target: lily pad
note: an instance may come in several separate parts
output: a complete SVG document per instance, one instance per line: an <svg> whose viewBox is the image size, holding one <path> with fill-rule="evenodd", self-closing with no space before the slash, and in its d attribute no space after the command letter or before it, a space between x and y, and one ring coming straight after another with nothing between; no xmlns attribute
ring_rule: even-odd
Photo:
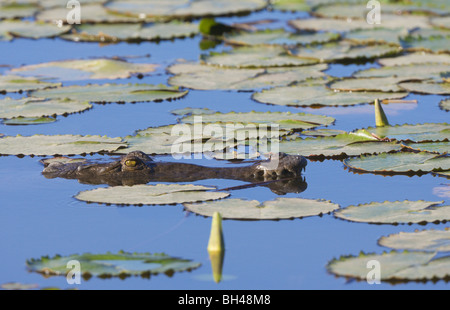
<svg viewBox="0 0 450 310"><path fill-rule="evenodd" d="M324 43L336 40L340 38L338 34L330 32L304 33L295 33L289 32L284 29L267 29L251 32L242 32L226 34L224 38L224 41L230 44L250 46L259 45L278 45L289 46L306 45Z"/></svg>
<svg viewBox="0 0 450 310"><path fill-rule="evenodd" d="M441 109L448 111L450 111L450 99L444 99L446 100L442 100L439 105Z"/></svg>
<svg viewBox="0 0 450 310"><path fill-rule="evenodd" d="M355 278L359 280L366 280L371 269L367 267L370 261L378 261L381 267L380 280L383 281L398 283L396 282L418 281L444 279L448 279L450 272L450 256L435 258L435 253L423 252L391 252L380 254L362 254L358 256L347 256L332 260L327 266L328 271L336 275L351 278Z"/></svg>
<svg viewBox="0 0 450 310"><path fill-rule="evenodd" d="M411 232L402 232L383 237L378 240L379 245L395 249L401 249L405 250L438 252L439 251L450 251L450 229L440 230L436 230L432 229L430 230L426 230Z"/></svg>
<svg viewBox="0 0 450 310"><path fill-rule="evenodd" d="M102 278L117 277L124 278L130 276L138 276L147 277L158 274L163 273L170 275L176 272L189 271L198 268L201 264L190 260L172 257L162 253L151 254L149 253L130 253L121 251L116 253L93 254L89 253L64 256L57 255L52 258L46 256L39 259L31 259L26 262L28 269L34 272L40 273L46 276L52 275L61 276L66 276L70 270L66 267L70 261L74 260L79 262L83 278L88 279L94 276Z"/></svg>
<svg viewBox="0 0 450 310"><path fill-rule="evenodd" d="M216 16L250 12L262 9L267 6L267 1L263 0L226 0L204 1L199 0L191 1L187 0L165 1L159 1L151 3L145 0L134 0L130 1L116 0L105 5L106 9L111 12L135 17L144 18L148 16L156 18L192 18L206 16Z"/></svg>
<svg viewBox="0 0 450 310"><path fill-rule="evenodd" d="M39 9L39 8L35 3L31 3L9 2L11 3L5 2L7 3L1 3L0 6L0 19L10 19L21 18L32 17Z"/></svg>
<svg viewBox="0 0 450 310"><path fill-rule="evenodd" d="M142 102L159 101L177 99L186 95L189 91L183 91L176 87L172 87L160 84L161 85L143 84L130 84L91 84L83 86L77 85L34 91L30 93L34 97L54 99L52 98L69 98L74 100L104 103Z"/></svg>
<svg viewBox="0 0 450 310"><path fill-rule="evenodd" d="M222 67L241 68L279 67L292 66L300 66L318 63L318 60L314 58L303 58L297 57L287 54L287 50L281 46L245 46L241 47L236 47L230 51L219 53L214 52L202 57L202 60L209 65L214 65Z"/></svg>
<svg viewBox="0 0 450 310"><path fill-rule="evenodd" d="M32 77L25 77L14 75L0 75L0 92L21 92L33 90L49 88L54 87L61 86L61 83L48 82L40 78Z"/></svg>
<svg viewBox="0 0 450 310"><path fill-rule="evenodd" d="M379 141L373 137L365 136L349 133L328 137L321 137L279 141L279 150L288 154L296 155L311 156L339 157L346 156L355 156L363 154L372 154L397 151L403 148L399 143Z"/></svg>
<svg viewBox="0 0 450 310"><path fill-rule="evenodd" d="M325 64L321 64L308 66L281 68L272 68L262 69L251 68L247 69L223 68L194 63L181 63L170 66L168 69L169 73L176 74L168 79L169 84L199 90L250 90L287 85L292 83L314 78L322 78L327 75L322 72L329 67Z"/></svg>
<svg viewBox="0 0 450 310"><path fill-rule="evenodd" d="M405 90L405 89L396 84L405 81L405 77L370 77L366 78L362 77L360 78L346 78L336 81L332 82L328 87L334 90L347 91L370 91L393 92L401 92Z"/></svg>
<svg viewBox="0 0 450 310"><path fill-rule="evenodd" d="M45 23L30 21L2 20L4 21L0 21L0 41L10 41L15 37L32 38L30 39L48 38L55 37L67 32L72 28L69 26L58 27L57 25L49 23Z"/></svg>
<svg viewBox="0 0 450 310"><path fill-rule="evenodd" d="M26 97L21 99L13 99L8 97L4 99L0 99L0 118L34 117L50 116L55 115L66 115L71 113L80 112L92 108L92 105L87 102L84 102L67 99L42 99Z"/></svg>
<svg viewBox="0 0 450 310"><path fill-rule="evenodd" d="M450 37L450 30L426 29L419 29L414 31L407 36L403 38L402 42L402 46L410 50L423 50L435 53L447 53L450 51L448 45L448 41Z"/></svg>
<svg viewBox="0 0 450 310"><path fill-rule="evenodd" d="M444 171L450 169L450 157L447 156L424 152L417 153L411 152L400 152L402 153L386 154L382 154L357 157L344 160L344 165L351 169L358 171L375 173L388 174L400 173L404 174L425 173L433 171Z"/></svg>
<svg viewBox="0 0 450 310"><path fill-rule="evenodd" d="M272 0L271 3L271 7L274 9L284 11L310 11L313 5L309 3L311 2L310 1L304 0Z"/></svg>
<svg viewBox="0 0 450 310"><path fill-rule="evenodd" d="M272 220L300 218L325 214L333 211L339 208L339 205L333 203L325 200L320 200L296 198L276 198L278 199L261 203L255 200L232 199L196 204L183 204L188 211L205 216L212 216L215 212L219 212L223 219L259 220Z"/></svg>
<svg viewBox="0 0 450 310"><path fill-rule="evenodd" d="M415 52L417 53L412 53L391 58L383 58L378 60L379 63L384 66L392 66L409 65L414 64L435 63L439 63L450 64L450 55L444 54L434 54L422 52Z"/></svg>
<svg viewBox="0 0 450 310"><path fill-rule="evenodd" d="M322 85L295 85L291 86L276 87L252 94L253 99L259 102L268 104L288 106L348 106L368 103L372 102L376 99L398 99L406 97L409 93L401 92L397 93L381 92L354 92L334 91Z"/></svg>
<svg viewBox="0 0 450 310"><path fill-rule="evenodd" d="M446 123L426 123L422 124L405 124L392 126L374 127L370 127L356 131L356 133L361 132L368 132L372 133L381 138L395 139L399 141L412 141L416 142L433 141L442 141L450 139L450 124Z"/></svg>
<svg viewBox="0 0 450 310"><path fill-rule="evenodd" d="M0 139L0 154L5 155L34 155L38 156L63 155L69 155L84 154L102 152L112 152L121 147L125 147L126 145L121 138L109 138L105 136L98 136L64 135L45 135L19 136L7 136Z"/></svg>
<svg viewBox="0 0 450 310"><path fill-rule="evenodd" d="M363 43L369 43L380 42L393 44L400 45L401 41L400 42L400 38L408 34L407 29L401 28L396 29L382 28L374 28L372 29L359 29L348 32L344 35L346 39Z"/></svg>
<svg viewBox="0 0 450 310"><path fill-rule="evenodd" d="M56 118L48 117L16 117L18 118L5 119L1 122L5 125L36 125L52 123L56 121Z"/></svg>
<svg viewBox="0 0 450 310"><path fill-rule="evenodd" d="M212 114L216 113L216 111L206 108L192 108L188 107L188 108L177 109L170 111L172 114L181 116L190 115L195 115Z"/></svg>
<svg viewBox="0 0 450 310"><path fill-rule="evenodd" d="M419 64L404 65L392 66L386 66L384 67L367 69L355 72L353 75L355 77L387 77L391 76L398 77L402 77L410 79L433 79L437 81L442 81L442 75L446 72L450 71L450 64L434 63L423 63Z"/></svg>
<svg viewBox="0 0 450 310"><path fill-rule="evenodd" d="M434 17L430 19L430 23L434 26L441 27L441 28L450 29L450 16L443 16L441 17Z"/></svg>
<svg viewBox="0 0 450 310"><path fill-rule="evenodd" d="M402 50L397 46L386 44L360 44L349 41L340 41L336 43L334 42L317 46L299 47L290 50L293 55L306 58L310 57L318 59L322 62L342 62L368 60L381 57L391 56L399 53Z"/></svg>
<svg viewBox="0 0 450 310"><path fill-rule="evenodd" d="M429 94L446 95L450 95L450 81L449 83L445 82L438 83L432 82L404 82L399 84L399 86L405 90L416 93Z"/></svg>
<svg viewBox="0 0 450 310"><path fill-rule="evenodd" d="M93 202L106 204L125 205L162 205L213 200L224 198L229 196L230 194L226 192L216 192L214 187L209 187L190 184L158 184L156 185L145 185L123 186L119 186L104 188L99 188L81 192L74 197L85 202Z"/></svg>
<svg viewBox="0 0 450 310"><path fill-rule="evenodd" d="M450 220L450 205L444 206L438 206L445 201L437 201L433 202L420 200L418 201L411 201L405 200L403 201L396 201L374 202L366 204L352 205L334 212L334 215L338 218L354 222L360 222L376 224L397 224L426 223L446 221Z"/></svg>
<svg viewBox="0 0 450 310"><path fill-rule="evenodd" d="M405 145L414 149L420 151L432 152L441 154L450 153L450 142L448 141L443 141L439 142L433 142L413 143L405 143Z"/></svg>
<svg viewBox="0 0 450 310"><path fill-rule="evenodd" d="M98 59L76 60L70 60L51 62L24 66L12 69L11 72L22 75L29 76L36 76L68 81L94 79L113 79L128 78L134 74L144 74L155 71L156 66L158 65L142 63L130 63L126 61L111 59L102 58Z"/></svg>
<svg viewBox="0 0 450 310"><path fill-rule="evenodd" d="M193 23L176 21L166 23L131 24L123 23L116 23L112 24L108 23L86 24L79 25L75 27L72 33L61 36L64 39L83 42L94 42L111 43L125 41L148 41L167 40L177 38L189 37L198 34L198 25Z"/></svg>

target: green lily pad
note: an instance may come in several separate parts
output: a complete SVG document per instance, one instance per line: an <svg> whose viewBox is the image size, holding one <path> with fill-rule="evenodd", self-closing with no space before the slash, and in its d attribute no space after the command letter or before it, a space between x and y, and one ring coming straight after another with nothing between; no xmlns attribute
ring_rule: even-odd
<svg viewBox="0 0 450 310"><path fill-rule="evenodd" d="M74 60L70 60L51 62L24 66L12 69L11 72L27 76L36 76L68 81L91 79L113 79L128 78L134 74L144 74L155 71L156 66L158 65L141 63L130 63L126 61L120 60L100 58L101 59Z"/></svg>
<svg viewBox="0 0 450 310"><path fill-rule="evenodd" d="M274 9L284 11L307 11L311 10L312 6L307 0L272 0L271 3L271 7Z"/></svg>
<svg viewBox="0 0 450 310"><path fill-rule="evenodd" d="M391 56L399 53L402 50L397 46L386 44L370 44L372 45L354 43L350 41L338 41L317 46L305 47L298 47L290 50L292 54L299 57L312 58L318 59L322 62L342 62L360 60L368 60L381 57Z"/></svg>
<svg viewBox="0 0 450 310"><path fill-rule="evenodd" d="M433 171L443 171L450 169L450 157L447 156L424 152L417 153L411 152L400 152L402 153L386 154L382 154L357 157L344 160L344 165L351 169L358 171L375 173L388 174L401 173L405 174L421 173L425 173Z"/></svg>
<svg viewBox="0 0 450 310"><path fill-rule="evenodd" d="M257 124L265 124L268 126L275 124L279 125L279 130L305 129L309 129L320 126L327 126L334 123L335 119L331 117L320 115L304 113L278 112L257 112L253 111L251 112L241 112L219 113L204 115L201 116L201 121L205 123L215 123L217 122L222 123ZM180 120L185 123L194 123L197 117L193 116L186 116Z"/></svg>
<svg viewBox="0 0 450 310"><path fill-rule="evenodd" d="M450 70L450 64L436 63L420 63L422 64L401 65L367 69L355 72L353 75L355 77L387 77L391 76L398 77L402 77L410 79L433 79L438 81L442 81L442 74L444 74Z"/></svg>
<svg viewBox="0 0 450 310"><path fill-rule="evenodd" d="M126 145L121 138L109 138L105 136L98 136L64 135L45 135L19 136L7 136L0 139L0 154L5 155L34 155L38 156L63 155L71 155L104 152L112 152L121 147L125 147Z"/></svg>
<svg viewBox="0 0 450 310"><path fill-rule="evenodd" d="M428 94L449 95L450 95L450 83L444 82L439 83L431 82L404 82L399 84L399 86L405 90L416 93Z"/></svg>
<svg viewBox="0 0 450 310"><path fill-rule="evenodd" d="M267 29L251 32L241 32L225 34L224 41L230 44L250 46L259 45L279 45L288 46L305 45L325 43L327 42L334 41L340 38L338 34L330 32L308 33L295 33L289 32L284 29Z"/></svg>
<svg viewBox="0 0 450 310"><path fill-rule="evenodd" d="M441 27L441 28L450 29L450 16L443 16L441 17L434 17L430 19L430 23L434 26Z"/></svg>
<svg viewBox="0 0 450 310"><path fill-rule="evenodd" d="M372 29L359 29L348 32L344 35L346 39L358 42L365 43L371 43L378 42L394 44L400 45L400 38L408 33L406 29L402 28L395 29L383 28L374 28Z"/></svg>
<svg viewBox="0 0 450 310"><path fill-rule="evenodd" d="M13 99L8 97L4 99L0 99L0 118L35 117L58 115L66 115L71 113L80 112L92 108L92 105L87 102L83 102L67 99L43 99L26 97L21 99Z"/></svg>
<svg viewBox="0 0 450 310"><path fill-rule="evenodd" d="M31 3L9 2L11 3L5 2L7 3L1 3L0 6L0 19L8 19L21 18L32 17L39 9L39 8L35 3Z"/></svg>
<svg viewBox="0 0 450 310"><path fill-rule="evenodd" d="M358 256L347 256L332 260L327 266L328 271L336 275L348 278L355 278L361 280L366 280L369 273L372 269L368 268L369 262L374 261L378 261L381 267L380 278L381 281L394 282L421 281L443 279L448 279L450 267L450 256L435 258L435 253L423 252L391 252L380 254L362 254Z"/></svg>
<svg viewBox="0 0 450 310"><path fill-rule="evenodd" d="M381 92L354 92L334 91L322 85L296 85L292 86L277 87L257 92L252 95L253 99L259 102L268 104L288 106L348 106L368 103L372 102L376 99L398 99L406 97L409 93L401 92L397 93Z"/></svg>
<svg viewBox="0 0 450 310"><path fill-rule="evenodd" d="M69 26L58 27L57 25L49 23L45 23L29 21L4 20L0 22L0 41L10 41L15 37L32 38L30 39L48 38L55 37L67 32L72 28Z"/></svg>
<svg viewBox="0 0 450 310"><path fill-rule="evenodd" d="M441 109L448 111L450 111L450 99L444 99L446 100L442 100L439 105Z"/></svg>
<svg viewBox="0 0 450 310"><path fill-rule="evenodd" d="M61 83L48 82L40 78L32 77L25 77L14 75L0 75L0 92L21 92L33 90L49 88L54 87L61 86Z"/></svg>
<svg viewBox="0 0 450 310"><path fill-rule="evenodd" d="M399 249L417 251L428 251L432 252L445 251L450 251L450 230L447 229L443 230L436 230L432 229L430 230L426 230L411 232L401 232L396 234L392 234L388 236L384 236L378 240L379 245L395 249Z"/></svg>
<svg viewBox="0 0 450 310"><path fill-rule="evenodd" d="M143 84L130 84L91 84L83 86L77 85L35 91L31 92L32 97L47 98L69 98L74 100L104 103L110 103L115 102L119 103L128 102L145 102L177 99L186 95L189 91L183 91L176 87L172 87L160 84L161 85Z"/></svg>
<svg viewBox="0 0 450 310"><path fill-rule="evenodd" d="M111 23L84 24L76 26L72 32L72 33L61 36L64 39L83 42L95 42L110 43L126 41L148 41L167 40L177 38L189 37L198 34L198 25L193 23L175 21L167 23L135 24L119 23L109 24Z"/></svg>
<svg viewBox="0 0 450 310"><path fill-rule="evenodd" d="M318 137L335 136L341 134L346 134L346 132L342 130L332 129L325 128L323 129L305 130L300 132L301 135L304 136L313 136Z"/></svg>
<svg viewBox="0 0 450 310"><path fill-rule="evenodd" d="M339 208L339 205L333 203L325 200L320 200L296 198L278 198L274 200L261 203L255 200L250 201L241 199L227 199L219 201L199 203L200 204L183 204L188 211L205 216L212 216L215 212L219 212L223 219L258 220L272 220L300 218L325 214L333 211Z"/></svg>
<svg viewBox="0 0 450 310"><path fill-rule="evenodd" d="M346 78L332 82L328 87L334 90L347 91L370 91L393 92L401 92L405 90L405 89L396 84L405 81L405 77L368 77L366 78L362 77L360 78Z"/></svg>
<svg viewBox="0 0 450 310"><path fill-rule="evenodd" d="M399 141L412 141L416 142L433 141L442 141L450 139L450 124L446 123L426 123L422 124L405 124L392 126L374 127L370 127L356 131L356 133L361 132L368 132L372 133L381 138L395 139Z"/></svg>
<svg viewBox="0 0 450 310"><path fill-rule="evenodd" d="M402 42L402 46L410 50L423 50L435 53L447 53L450 51L448 45L448 41L450 37L450 30L438 29L419 29L412 32L407 36L403 38Z"/></svg>
<svg viewBox="0 0 450 310"><path fill-rule="evenodd" d="M207 65L214 65L222 67L241 68L279 67L292 66L300 66L318 63L318 60L314 58L303 58L297 57L287 54L287 50L281 46L245 46L241 47L236 47L230 51L219 53L214 52L203 56L202 59Z"/></svg>
<svg viewBox="0 0 450 310"><path fill-rule="evenodd" d="M444 206L438 206L445 201L441 201L433 202L420 200L418 201L411 201L406 200L402 201L396 201L374 202L366 204L352 205L334 212L334 215L338 218L354 222L360 222L376 224L397 224L426 223L446 221L450 220L450 205Z"/></svg>
<svg viewBox="0 0 450 310"><path fill-rule="evenodd" d="M104 188L99 188L81 192L75 196L76 199L88 202L93 202L106 204L125 205L162 205L213 200L224 198L231 194L224 192L210 191L216 189L213 187L209 187L190 184L158 184L156 185L145 185L123 186L119 186Z"/></svg>
<svg viewBox="0 0 450 310"><path fill-rule="evenodd" d="M36 125L52 123L56 121L56 119L51 117L16 117L18 118L5 119L1 122L5 125Z"/></svg>
<svg viewBox="0 0 450 310"><path fill-rule="evenodd" d="M176 74L168 79L169 84L199 90L250 90L287 85L292 83L314 78L322 78L327 75L322 72L329 67L325 64L320 64L308 66L295 67L258 69L254 68L245 69L227 68L223 68L194 63L180 63L170 66L168 69L169 73Z"/></svg>
<svg viewBox="0 0 450 310"><path fill-rule="evenodd" d="M147 277L158 274L163 273L170 275L176 272L189 271L198 268L201 264L190 260L172 257L162 253L151 254L149 253L130 253L121 251L116 254L108 252L103 254L95 254L87 253L79 255L78 254L66 256L57 255L52 258L46 256L39 259L33 259L27 260L26 264L30 271L40 273L46 276L52 275L61 276L66 276L70 270L66 265L73 260L80 262L80 271L84 279L88 279L93 276L102 278L117 277L124 278L128 276L138 276Z"/></svg>
<svg viewBox="0 0 450 310"><path fill-rule="evenodd" d="M450 153L450 142L448 141L442 141L440 142L433 142L413 143L405 143L405 145L414 149L420 151L432 152L442 154L446 153Z"/></svg>
<svg viewBox="0 0 450 310"><path fill-rule="evenodd" d="M193 108L187 107L189 108L176 109L169 112L172 113L172 114L181 116L190 115L197 115L212 114L216 113L216 111L206 108Z"/></svg>
<svg viewBox="0 0 450 310"><path fill-rule="evenodd" d="M262 9L267 6L267 1L263 0L226 0L204 1L195 0L195 1L184 0L170 1L157 1L150 4L147 0L133 0L129 1L119 0L105 4L106 9L111 12L135 17L144 18L148 16L158 18L192 18L206 16L216 16L250 12Z"/></svg>
<svg viewBox="0 0 450 310"><path fill-rule="evenodd" d="M422 52L415 52L417 53L412 53L391 58L383 58L378 60L379 63L384 66L394 66L407 65L416 64L435 63L439 63L450 64L450 55L444 54L434 54Z"/></svg>
<svg viewBox="0 0 450 310"><path fill-rule="evenodd" d="M400 144L392 142L378 141L373 137L350 133L347 133L329 137L323 137L288 140L279 141L279 151L287 154L307 156L307 157L314 156L336 157L349 156L355 156L363 154L370 154L397 151L403 148Z"/></svg>

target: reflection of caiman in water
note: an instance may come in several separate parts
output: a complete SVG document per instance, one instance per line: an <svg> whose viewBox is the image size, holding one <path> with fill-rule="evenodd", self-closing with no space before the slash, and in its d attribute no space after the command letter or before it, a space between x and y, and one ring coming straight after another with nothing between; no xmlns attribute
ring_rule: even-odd
<svg viewBox="0 0 450 310"><path fill-rule="evenodd" d="M289 155L281 153L269 160L257 162L251 165L240 167L207 167L193 164L174 162L156 162L143 152L135 151L129 153L118 160L108 163L93 163L86 160L76 161L42 161L44 165L43 175L48 178L54 178L59 177L69 179L77 179L80 183L91 184L107 184L111 186L145 184L151 182L189 182L206 179L228 179L239 180L268 187L274 192L281 195L287 193L298 193L306 190L306 183L301 176L301 172L306 168L307 161L303 156L295 155Z"/></svg>

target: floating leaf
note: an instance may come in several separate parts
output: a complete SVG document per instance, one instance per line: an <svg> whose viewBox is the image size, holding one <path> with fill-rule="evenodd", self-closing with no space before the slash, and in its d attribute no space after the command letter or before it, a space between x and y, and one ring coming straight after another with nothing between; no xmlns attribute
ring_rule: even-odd
<svg viewBox="0 0 450 310"><path fill-rule="evenodd" d="M444 99L446 100L442 100L439 105L441 108L442 109L448 111L450 111L450 99Z"/></svg>
<svg viewBox="0 0 450 310"><path fill-rule="evenodd" d="M450 70L450 64L434 63L421 63L419 64L403 65L393 66L389 66L378 68L374 68L358 71L353 74L354 77L400 77L410 79L412 80L417 79L433 79L438 81L442 81L442 77L441 75Z"/></svg>
<svg viewBox="0 0 450 310"><path fill-rule="evenodd" d="M447 29L450 29L450 16L443 16L441 17L434 17L430 19L430 23L434 26L436 26Z"/></svg>
<svg viewBox="0 0 450 310"><path fill-rule="evenodd" d="M209 108L188 108L190 107L187 108L177 109L170 111L172 114L181 116L190 115L197 115L212 114L216 113L216 111L208 109Z"/></svg>
<svg viewBox="0 0 450 310"><path fill-rule="evenodd" d="M5 20L0 22L0 41L4 40L8 41L13 39L14 36L19 37L30 38L34 39L55 37L69 31L71 27L69 26L58 27L57 25L48 23L43 23L28 21L19 21Z"/></svg>
<svg viewBox="0 0 450 310"><path fill-rule="evenodd" d="M296 198L278 198L274 200L261 203L255 200L250 201L241 199L228 199L220 201L208 202L197 204L184 204L184 207L189 211L205 216L212 216L215 212L219 212L224 219L260 220L272 220L298 218L320 215L329 213L339 208L339 205L333 203L325 200L320 200Z"/></svg>
<svg viewBox="0 0 450 310"><path fill-rule="evenodd" d="M374 202L366 204L354 205L338 210L333 214L338 218L348 220L354 222L361 222L377 224L398 224L425 223L447 221L450 219L450 206L437 206L445 201L432 202L420 200L418 201L411 201L405 200L403 201L396 201Z"/></svg>
<svg viewBox="0 0 450 310"><path fill-rule="evenodd" d="M291 66L300 66L318 63L318 60L313 58L303 58L297 57L287 54L287 50L280 46L245 46L241 47L236 47L230 51L219 53L214 52L202 57L202 60L209 65L216 65L221 67L242 68L278 67Z"/></svg>
<svg viewBox="0 0 450 310"><path fill-rule="evenodd" d="M113 186L115 187L101 188L81 192L74 197L80 200L90 202L121 205L161 205L203 201L220 199L229 196L230 193L213 191L216 188L189 184L158 184L156 185Z"/></svg>
<svg viewBox="0 0 450 310"><path fill-rule="evenodd" d="M313 5L309 3L311 1L301 0L274 0L272 1L271 2L271 6L275 9L285 11L309 11L312 7Z"/></svg>
<svg viewBox="0 0 450 310"><path fill-rule="evenodd" d="M359 171L384 174L403 173L411 174L414 173L426 173L432 171L450 170L450 157L424 152L417 153L409 152L401 152L403 153L386 154L382 154L357 157L358 158L351 158L344 160L344 165L354 170Z"/></svg>
<svg viewBox="0 0 450 310"><path fill-rule="evenodd" d="M4 99L0 99L0 118L34 117L38 117L56 115L66 115L71 113L80 112L92 108L92 105L87 102L83 102L67 99L43 99L26 97L19 99L13 99L8 97Z"/></svg>
<svg viewBox="0 0 450 310"><path fill-rule="evenodd" d="M34 91L30 94L34 97L51 98L69 98L75 100L103 103L108 103L115 102L119 103L128 102L144 102L168 100L181 98L186 95L189 91L183 91L176 87L172 87L160 84L161 85L141 84L105 84L101 85L97 84L90 84L83 86L77 85Z"/></svg>
<svg viewBox="0 0 450 310"><path fill-rule="evenodd" d="M329 88L344 91L370 91L393 92L401 92L405 90L396 84L409 79L402 77L391 77L372 77L350 78L346 78L332 82L329 86Z"/></svg>
<svg viewBox="0 0 450 310"><path fill-rule="evenodd" d="M111 79L128 78L134 74L143 74L153 72L157 66L153 64L135 63L131 63L121 60L99 58L101 59L75 60L70 60L51 62L25 66L17 68L11 70L11 72L27 76L31 75L68 81L91 79Z"/></svg>
<svg viewBox="0 0 450 310"><path fill-rule="evenodd" d="M339 39L339 35L331 32L311 33L293 33L281 28L282 29L268 29L251 32L242 32L226 34L224 37L225 42L237 45L246 45L250 46L259 45L282 45L287 46L306 45L324 43Z"/></svg>
<svg viewBox="0 0 450 310"><path fill-rule="evenodd" d="M55 118L47 117L16 117L18 118L5 119L1 122L5 125L35 125L51 123L55 122L56 120Z"/></svg>
<svg viewBox="0 0 450 310"><path fill-rule="evenodd" d="M14 75L0 75L0 92L21 92L33 90L49 88L54 87L61 86L61 83L56 83L48 82L40 78L32 77L25 77Z"/></svg>
<svg viewBox="0 0 450 310"><path fill-rule="evenodd" d="M34 155L38 156L55 155L70 155L103 152L112 152L116 150L120 147L125 147L126 145L121 138L109 138L105 136L97 136L65 135L45 135L19 136L7 136L0 139L0 154L5 155Z"/></svg>
<svg viewBox="0 0 450 310"><path fill-rule="evenodd" d="M408 33L406 29L402 28L395 29L381 28L374 28L372 29L359 29L348 32L344 35L346 39L362 43L371 43L378 42L394 44L399 45L400 43L400 38Z"/></svg>
<svg viewBox="0 0 450 310"><path fill-rule="evenodd" d="M326 64L288 68L248 69L224 68L193 63L179 63L168 68L169 73L176 74L169 79L169 84L193 89L204 90L251 90L277 86L281 86L313 78L321 78L326 76L322 71L328 68Z"/></svg>
<svg viewBox="0 0 450 310"><path fill-rule="evenodd" d="M318 59L322 62L340 62L360 60L368 60L381 57L394 55L400 52L400 49L396 46L388 44L373 44L369 45L365 44L359 44L348 41L340 41L336 43L334 42L317 46L307 47L298 47L290 50L292 54L299 57L314 58Z"/></svg>
<svg viewBox="0 0 450 310"><path fill-rule="evenodd" d="M431 94L446 95L450 95L450 83L446 82L437 83L433 82L404 82L399 84L400 87L408 91L416 93Z"/></svg>
<svg viewBox="0 0 450 310"><path fill-rule="evenodd" d="M415 64L436 63L450 64L450 55L444 54L433 54L422 52L413 53L390 58L383 58L378 60L379 63L384 66L398 66Z"/></svg>
<svg viewBox="0 0 450 310"><path fill-rule="evenodd" d="M328 271L336 275L351 278L355 278L361 280L366 280L370 270L370 262L377 261L381 265L380 281L404 282L409 281L418 281L442 279L446 279L449 277L450 263L450 257L434 258L435 254L426 252L391 252L380 254L364 254L357 256L347 256L332 260L327 266Z"/></svg>
<svg viewBox="0 0 450 310"><path fill-rule="evenodd" d="M450 251L450 230L447 229L443 230L436 230L432 229L430 230L426 230L411 232L401 232L396 234L392 234L388 236L384 236L378 240L379 245L395 249L412 250L437 252L438 251Z"/></svg>
<svg viewBox="0 0 450 310"><path fill-rule="evenodd" d="M0 19L8 19L21 18L32 17L39 9L36 3L22 3L18 1L19 2L1 3L0 6Z"/></svg>
<svg viewBox="0 0 450 310"><path fill-rule="evenodd" d="M301 131L301 133L300 134L304 136L323 136L321 137L330 136L335 136L341 134L345 134L346 132L342 130L332 129L325 128L323 129L318 129Z"/></svg>
<svg viewBox="0 0 450 310"><path fill-rule="evenodd" d="M252 95L252 98L257 101L262 103L287 106L346 106L355 105L373 102L376 99L398 99L407 96L407 93L367 92L344 92L334 91L322 85L295 85L291 86L277 87L271 89L263 90Z"/></svg>
<svg viewBox="0 0 450 310"><path fill-rule="evenodd" d="M386 137L390 139L395 139L399 141L406 141L408 140L416 142L431 141L442 141L450 139L450 124L446 123L425 123L423 124L405 124L392 126L376 127L370 127L356 131L356 133L369 132L374 134L379 137L383 138Z"/></svg>
<svg viewBox="0 0 450 310"><path fill-rule="evenodd" d="M111 12L135 17L144 18L148 16L156 18L191 18L205 16L216 16L249 12L262 9L267 6L267 1L263 0L226 0L204 1L191 1L187 0L169 1L158 1L150 4L145 0L134 0L130 1L116 0L105 5L106 9Z"/></svg>
<svg viewBox="0 0 450 310"><path fill-rule="evenodd" d="M31 271L40 273L46 276L50 275L65 276L71 270L67 268L68 263L74 260L80 263L82 274L86 280L93 276L102 278L136 276L148 277L152 275L163 273L170 275L176 272L189 271L199 267L200 263L194 262L190 260L172 257L162 253L151 254L149 253L130 253L121 251L116 254L108 252L104 254L94 254L88 253L77 255L61 256L57 255L51 259L47 256L39 259L31 259L26 262L27 266Z"/></svg>
<svg viewBox="0 0 450 310"><path fill-rule="evenodd" d="M174 21L167 23L135 24L118 23L112 24L104 24L84 24L76 26L74 31L72 33L63 35L61 38L78 42L94 42L111 43L125 41L146 41L167 40L177 38L189 37L198 34L198 25L193 23Z"/></svg>
<svg viewBox="0 0 450 310"><path fill-rule="evenodd" d="M446 153L450 153L450 142L448 141L443 141L439 142L433 142L413 143L405 143L405 145L419 151L433 152L442 154Z"/></svg>
<svg viewBox="0 0 450 310"><path fill-rule="evenodd" d="M410 50L423 50L435 53L445 53L450 51L448 47L448 41L450 37L450 30L428 29L418 29L413 31L407 36L403 38L402 45L406 48Z"/></svg>
<svg viewBox="0 0 450 310"><path fill-rule="evenodd" d="M403 147L399 144L391 142L378 141L373 137L364 136L351 133L346 133L344 134L340 134L333 137L324 137L300 139L283 141L279 141L279 148L280 152L294 155L313 156L337 157L346 156L355 156L363 154L372 154L385 152L398 151Z"/></svg>

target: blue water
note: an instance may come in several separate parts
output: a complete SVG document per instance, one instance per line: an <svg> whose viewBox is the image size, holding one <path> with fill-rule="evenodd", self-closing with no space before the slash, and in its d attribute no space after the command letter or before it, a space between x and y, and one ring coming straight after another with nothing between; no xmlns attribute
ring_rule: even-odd
<svg viewBox="0 0 450 310"><path fill-rule="evenodd" d="M448 289L448 284L443 281L423 283L389 284L370 285L364 281L347 281L329 274L325 267L329 261L342 255L365 253L381 253L387 249L376 244L380 237L397 232L428 228L445 229L450 224L404 225L377 225L347 222L329 215L292 220L270 221L246 221L224 220L223 226L226 249L222 281L216 284L212 279L210 262L206 249L212 219L184 212L182 205L160 206L124 207L87 204L73 198L78 192L91 189L98 186L80 184L74 180L44 178L41 174L42 167L37 157L2 156L0 160L0 227L1 245L0 284L15 282L50 287L88 289L392 289ZM98 134L112 137L129 135L138 129L176 123L176 117L169 112L174 109L188 107L205 107L222 112L237 111L283 111L317 113L335 117L337 122L330 128L350 130L374 125L373 108L365 105L352 107L315 109L271 106L251 101L249 92L205 91L191 90L185 98L173 102L95 105L90 111L58 118L56 123L33 126L12 126L0 125L0 133L7 135L60 134ZM15 66L58 60L106 56L144 56L130 61L162 64L157 74L140 79L134 78L114 82L166 83L168 76L163 69L178 59L197 60L202 52L199 47L200 37L157 43L103 45L69 42L57 39L45 40L31 40L19 39L12 42L0 42L0 64ZM309 187L302 194L289 194L283 197L319 198L330 200L344 207L355 204L389 200L420 200L439 201L444 199L433 194L433 188L446 184L449 180L430 175L418 176L386 176L367 174L359 175L344 169L342 162L337 160L328 160L321 162L309 162L305 175ZM29 259L47 255L116 252L120 250L153 253L159 252L200 262L201 267L190 272L175 273L172 277L157 275L147 279L132 277L124 280L92 278L77 285L69 285L64 277L45 278L40 274L28 272L25 263ZM438 104L442 97L411 95L407 99L418 99L418 104L391 104L384 108L391 124L436 122L447 122L449 114L439 109ZM264 187L232 191L232 198L270 200L279 196ZM334 65L327 73L336 76L349 76L356 70L378 65L368 64L359 66ZM205 180L194 183L222 188L244 184L240 181L220 180ZM243 19L253 20L266 17L265 13L257 13ZM297 15L277 13L276 17L290 19ZM211 161L203 160L195 163L211 165ZM77 84L85 84L93 81L83 81ZM94 81L100 83L112 81Z"/></svg>

